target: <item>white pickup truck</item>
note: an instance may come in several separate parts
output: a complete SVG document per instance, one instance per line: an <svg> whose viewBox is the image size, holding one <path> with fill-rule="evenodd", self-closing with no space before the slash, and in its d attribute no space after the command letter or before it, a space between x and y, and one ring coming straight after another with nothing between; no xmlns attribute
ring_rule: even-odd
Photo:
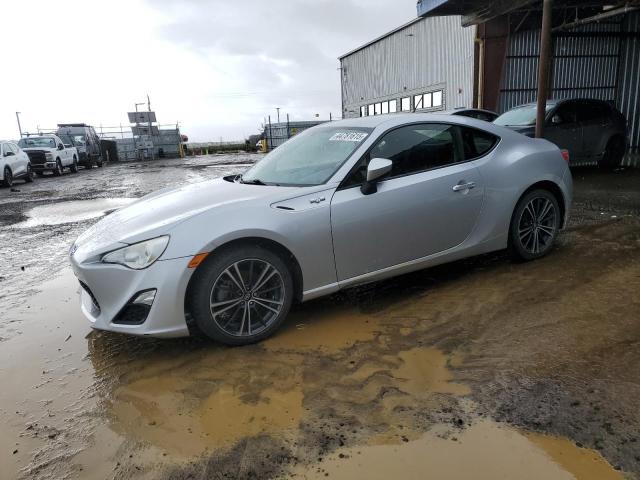
<svg viewBox="0 0 640 480"><path fill-rule="evenodd" d="M51 134L39 136L30 136L23 138L19 141L19 146L26 152L29 157L33 171L39 175L43 175L45 171L50 171L56 176L61 175L66 167L73 173L78 172L78 153L76 147L69 145L65 145L59 137Z"/></svg>

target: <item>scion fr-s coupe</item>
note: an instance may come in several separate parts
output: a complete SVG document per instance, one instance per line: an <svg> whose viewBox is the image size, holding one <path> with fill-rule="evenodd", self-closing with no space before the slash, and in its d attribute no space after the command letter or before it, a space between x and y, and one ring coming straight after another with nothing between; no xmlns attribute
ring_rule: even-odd
<svg viewBox="0 0 640 480"><path fill-rule="evenodd" d="M508 248L521 260L531 260L547 255L567 218L572 196L572 181L566 153L546 140L528 138L507 128L461 116L425 114L397 114L331 122L307 130L278 147L243 174L156 192L102 219L78 238L70 249L71 264L81 284L81 308L95 329L164 337L184 336L197 329L219 342L236 345L259 341L273 334L286 318L293 301L307 301L342 289L471 256Z"/></svg>

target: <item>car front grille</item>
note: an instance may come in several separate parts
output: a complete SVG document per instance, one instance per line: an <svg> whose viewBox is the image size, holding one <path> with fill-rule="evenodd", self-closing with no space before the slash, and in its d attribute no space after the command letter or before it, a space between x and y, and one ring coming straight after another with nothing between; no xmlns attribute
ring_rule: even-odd
<svg viewBox="0 0 640 480"><path fill-rule="evenodd" d="M43 165L46 161L46 159L45 152L41 151L29 151L27 152L26 152L29 158L32 165L32 166L37 165Z"/></svg>
<svg viewBox="0 0 640 480"><path fill-rule="evenodd" d="M92 301L92 303L96 311L96 314L99 314L101 309L99 304L96 298L90 289L84 282L81 281L79 282L84 291L89 295Z"/></svg>

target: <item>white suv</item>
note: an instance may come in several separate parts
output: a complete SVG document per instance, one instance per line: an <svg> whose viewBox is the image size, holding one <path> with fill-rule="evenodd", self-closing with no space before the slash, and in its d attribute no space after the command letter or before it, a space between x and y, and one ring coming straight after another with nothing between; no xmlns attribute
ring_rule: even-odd
<svg viewBox="0 0 640 480"><path fill-rule="evenodd" d="M12 187L14 179L22 178L27 182L33 182L33 172L28 155L14 142L6 141L0 141L0 184L8 187Z"/></svg>

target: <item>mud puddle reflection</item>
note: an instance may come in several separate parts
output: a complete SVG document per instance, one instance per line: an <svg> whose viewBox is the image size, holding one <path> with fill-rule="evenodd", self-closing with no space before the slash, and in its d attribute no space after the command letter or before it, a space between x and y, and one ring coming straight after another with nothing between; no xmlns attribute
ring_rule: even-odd
<svg viewBox="0 0 640 480"><path fill-rule="evenodd" d="M359 478L378 480L400 477L406 480L420 480L424 477L455 480L493 480L499 478L510 478L522 480L572 480L623 480L623 476L617 472L595 451L579 448L568 440L529 433L525 434L511 428L504 427L485 419L476 422L458 435L452 435L445 426L439 426L417 440L400 444L372 445L342 449L331 454L321 463L296 469L285 478L349 480Z"/></svg>
<svg viewBox="0 0 640 480"><path fill-rule="evenodd" d="M30 228L51 225L60 225L69 223L80 222L103 216L112 211L130 204L137 199L129 198L100 198L102 199L78 200L59 202L35 207L25 213L28 219L15 225L16 228Z"/></svg>

